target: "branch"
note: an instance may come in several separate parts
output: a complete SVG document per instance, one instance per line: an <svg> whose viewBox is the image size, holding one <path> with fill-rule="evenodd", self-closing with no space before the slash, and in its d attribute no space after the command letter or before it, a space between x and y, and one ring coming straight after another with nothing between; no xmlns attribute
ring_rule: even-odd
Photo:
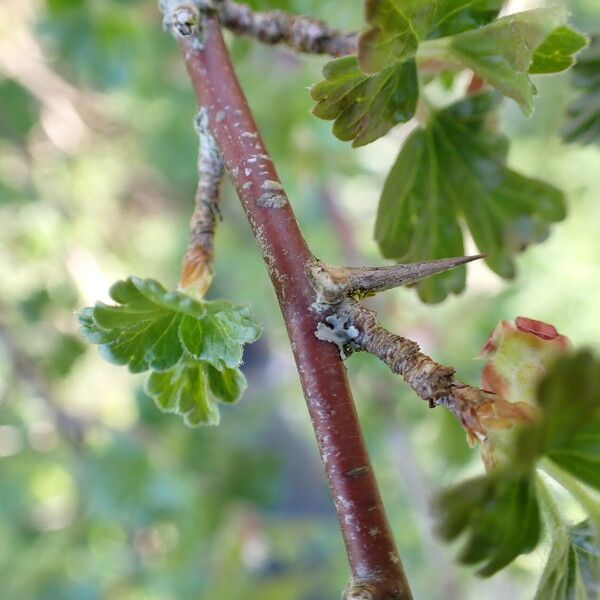
<svg viewBox="0 0 600 600"><path fill-rule="evenodd" d="M214 139L208 128L208 117L204 109L200 109L195 120L195 124L199 139L198 169L199 179L195 200L195 209L191 219L190 230L190 241L183 261L180 285L182 289L198 298L203 298L212 281L214 253L214 235L217 219L220 215L220 207L221 185L224 172L224 164Z"/></svg>
<svg viewBox="0 0 600 600"><path fill-rule="evenodd" d="M326 320L334 327L330 328L321 323L315 334L322 339L328 337L328 341L334 341L325 329L337 335L338 342L343 348L368 352L378 357L395 373L400 375L419 397L428 402L430 407L443 406L452 412L472 437L485 437L485 429L480 420L495 405L504 404L495 394L463 383L454 378L455 370L438 363L420 351L418 344L399 335L392 333L380 325L375 312L368 309L353 299L347 299L338 304L329 307L331 314Z"/></svg>
<svg viewBox="0 0 600 600"><path fill-rule="evenodd" d="M344 597L348 600L409 600L412 596L395 547L373 473L342 362L334 346L318 340L314 334L320 317L310 310L316 296L306 271L315 261L306 244L272 162L257 128L233 70L216 17L200 15L195 2L166 1L163 5L166 23L177 41L201 106L206 108L210 128L224 159L228 171L248 217L277 295L290 340L320 452L334 500L353 577ZM199 37L199 23L202 23L202 42Z"/></svg>
<svg viewBox="0 0 600 600"><path fill-rule="evenodd" d="M217 4L219 19L222 25L238 35L246 35L267 44L272 45L283 43L295 50L300 52L318 54L327 54L335 57L339 57L355 53L357 49L357 42L358 34L353 32L341 32L331 27L323 21L309 17L292 15L283 11L278 10L266 12L253 12L249 6L225 0Z"/></svg>

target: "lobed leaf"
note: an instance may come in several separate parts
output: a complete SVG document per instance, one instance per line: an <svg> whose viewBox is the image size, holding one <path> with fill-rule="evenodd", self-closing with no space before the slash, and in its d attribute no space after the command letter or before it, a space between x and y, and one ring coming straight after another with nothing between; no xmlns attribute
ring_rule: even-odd
<svg viewBox="0 0 600 600"><path fill-rule="evenodd" d="M562 26L555 29L535 51L533 56L531 65L529 69L529 74L541 74L556 73L567 69L575 64L574 55L587 46L588 42L587 38L569 27Z"/></svg>
<svg viewBox="0 0 600 600"><path fill-rule="evenodd" d="M502 6L504 0L365 0L365 17L371 28L360 36L358 48L358 59L362 70L366 73L377 73L394 61L407 59L415 56L420 40L444 37L479 27L494 19Z"/></svg>
<svg viewBox="0 0 600 600"><path fill-rule="evenodd" d="M242 363L243 344L254 342L258 337L260 330L251 318L247 307L239 306L235 307L228 303L224 307L221 302L214 304L210 301L204 303L207 310L207 316L200 320L184 322L180 328L180 338L187 352L195 359L208 362L218 369L238 367Z"/></svg>
<svg viewBox="0 0 600 600"><path fill-rule="evenodd" d="M159 409L164 412L180 414L188 426L209 425L219 425L220 415L217 402L234 403L239 399L247 386L243 373L237 368L226 368L220 371L208 363L191 360L181 360L171 371L150 373L146 381L145 390L148 395L153 398Z"/></svg>
<svg viewBox="0 0 600 600"><path fill-rule="evenodd" d="M333 132L339 139L346 141L354 140L353 147L365 145L381 137L395 125L409 121L414 115L419 93L415 54L422 37L439 37L480 25L495 17L502 3L498 0L451 0L442 3L432 0L411 0L401 3L397 0L368 0L366 4L367 21L375 26L360 37L358 56L345 57L329 62L323 72L325 79L311 88L311 95L317 103L312 112L318 117L327 120L335 120Z"/></svg>
<svg viewBox="0 0 600 600"><path fill-rule="evenodd" d="M539 505L536 497L535 482L530 472L521 474L505 471L495 471L489 474L472 479L447 489L437 495L434 505L439 535L449 541L462 536L466 539L459 555L459 561L465 564L475 564L484 563L477 572L483 576L490 576L508 564L520 554L529 552L535 548L539 540L541 528Z"/></svg>
<svg viewBox="0 0 600 600"><path fill-rule="evenodd" d="M407 262L416 262L463 254L463 236L459 219L463 218L480 251L486 255L486 263L502 277L512 277L514 273L513 257L530 243L543 241L549 233L549 224L565 217L563 194L556 188L538 180L520 175L506 165L508 142L505 137L486 128L486 119L498 103L498 96L485 93L469 97L433 114L426 126L415 131L405 143L385 183L380 201L375 230L375 237L384 256ZM425 302L440 302L450 293L459 293L465 286L465 268L461 267L417 284L419 295Z"/></svg>
<svg viewBox="0 0 600 600"><path fill-rule="evenodd" d="M544 454L561 467L594 488L600 489L600 361L589 352L584 350L561 358L541 382L537 393L538 403L542 409L539 422L532 428L523 432L518 441L518 454L522 460L532 460Z"/></svg>
<svg viewBox="0 0 600 600"><path fill-rule="evenodd" d="M110 306L100 302L92 309L88 309L80 314L81 333L85 339L100 346L100 352L106 360L121 365L127 364L131 372L138 373L149 369L164 371L173 367L181 358L183 350L179 337L180 327L203 317L206 312L203 306L180 292L167 292L158 282L131 277L125 281L119 281L111 287L110 296L119 304Z"/></svg>
<svg viewBox="0 0 600 600"><path fill-rule="evenodd" d="M121 365L127 364L130 371L136 373L151 369L155 371L167 371L174 367L183 356L184 350L196 359L209 361L217 368L238 366L241 362L243 344L255 341L259 334L259 327L251 320L247 308L223 302L199 302L180 292L167 292L158 282L131 277L125 281L120 281L111 288L110 295L119 304L110 306L100 302L93 308L84 309L79 315L80 331L85 339L100 346L101 353L109 361Z"/></svg>
<svg viewBox="0 0 600 600"><path fill-rule="evenodd" d="M334 120L333 133L340 139L346 141L352 140L355 147L367 144L382 136L394 126L409 121L414 115L418 98L418 86L415 61L411 60L399 63L395 63L374 76L365 75L359 69L356 56L350 56L331 61L325 65L323 72L325 80L314 85L310 90L312 98L317 102L312 112L318 117L327 120Z"/></svg>
<svg viewBox="0 0 600 600"><path fill-rule="evenodd" d="M552 73L566 69L574 63L573 55L586 45L586 38L565 25L566 13L558 10L542 9L527 11L494 20L503 2L496 0L366 0L366 20L373 27L359 37L358 56L345 57L329 62L324 69L325 80L312 87L311 95L317 103L313 110L315 115L326 120L335 120L333 132L338 138L360 146L378 139L396 124L408 121L414 114L419 93L415 56L422 41L425 55L437 56L458 68L469 67L501 92L517 101L526 115L532 114L535 88L529 77L530 73Z"/></svg>
<svg viewBox="0 0 600 600"><path fill-rule="evenodd" d="M600 590L600 541L596 530L588 519L572 527L565 527L562 523L552 524L552 546L535 595L534 600L595 600Z"/></svg>
<svg viewBox="0 0 600 600"><path fill-rule="evenodd" d="M566 21L566 12L548 9L537 9L506 16L476 30L462 33L448 39L448 50L466 66L472 69L503 94L512 98L518 103L526 117L533 113L533 98L537 91L529 77L529 73L552 73L564 70L574 63L573 54L584 48L587 42L586 38L564 25Z"/></svg>
<svg viewBox="0 0 600 600"><path fill-rule="evenodd" d="M566 142L586 144L600 142L600 36L594 36L589 47L579 55L577 62L573 69L572 83L574 87L580 91L581 95L569 104L567 111L568 119L561 133Z"/></svg>
<svg viewBox="0 0 600 600"><path fill-rule="evenodd" d="M218 418L217 401L235 402L246 387L245 378L238 368L242 361L243 345L257 340L261 328L251 319L247 308L222 301L197 301L180 292L169 292L155 281L130 278L114 285L109 292L116 305L108 305L98 302L95 307L83 309L78 315L81 335L92 343L99 345L100 352L106 359L120 365L127 365L131 372L152 371L147 380L146 390L162 410L182 414L188 424L217 424Z"/></svg>

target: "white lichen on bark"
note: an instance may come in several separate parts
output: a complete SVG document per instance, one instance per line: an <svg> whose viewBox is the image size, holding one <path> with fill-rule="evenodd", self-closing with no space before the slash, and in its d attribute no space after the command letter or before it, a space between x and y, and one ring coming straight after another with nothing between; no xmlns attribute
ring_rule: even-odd
<svg viewBox="0 0 600 600"><path fill-rule="evenodd" d="M341 357L344 361L348 354L358 347L352 344L359 333L355 326L349 323L347 318L336 316L338 315L331 315L325 318L329 326L322 323L318 324L315 334L318 339L337 344Z"/></svg>

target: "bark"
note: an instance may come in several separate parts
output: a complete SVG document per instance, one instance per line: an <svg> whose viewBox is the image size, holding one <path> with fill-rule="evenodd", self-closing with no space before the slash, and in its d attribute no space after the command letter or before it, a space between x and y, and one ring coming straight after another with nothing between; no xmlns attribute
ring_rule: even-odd
<svg viewBox="0 0 600 600"><path fill-rule="evenodd" d="M455 379L453 368L441 365L420 351L418 344L399 335L392 333L380 325L376 313L368 309L353 299L348 299L337 305L328 309L332 313L327 320L336 324L340 330L352 332L346 342L351 349L366 351L378 357L395 373L399 374L418 396L427 402L430 407L443 406L452 412L467 431L475 438L485 437L485 428L481 423L482 414L489 410L490 406L505 404L495 394L463 383ZM323 337L323 325L321 325L321 337Z"/></svg>
<svg viewBox="0 0 600 600"><path fill-rule="evenodd" d="M250 36L264 43L272 45L282 43L299 52L318 54L327 54L335 57L339 57L354 53L357 49L357 34L353 32L341 32L331 27L325 22L309 17L292 15L283 11L253 12L249 6L225 0L217 5L219 18L223 26L229 29L236 34Z"/></svg>
<svg viewBox="0 0 600 600"><path fill-rule="evenodd" d="M208 118L206 112L201 108L196 117L195 124L199 139L198 170L199 179L195 199L195 209L192 216L190 226L190 239L186 253L183 260L180 284L182 289L198 298L203 298L212 281L214 254L214 236L217 220L220 216L220 209L221 185L224 173L224 165L214 139L208 128Z"/></svg>
<svg viewBox="0 0 600 600"><path fill-rule="evenodd" d="M196 5L167 2L165 20L178 42L200 105L206 108L209 125L251 225L277 295L291 344L311 419L334 501L352 573L351 582L345 593L346 599L385 600L404 600L412 597L390 530L367 452L343 365L335 346L318 340L314 334L321 316L310 310L316 296L306 270L315 261L301 233L286 195L251 114L232 67L216 15L202 16L195 12ZM199 42L197 27L202 20L202 42Z"/></svg>

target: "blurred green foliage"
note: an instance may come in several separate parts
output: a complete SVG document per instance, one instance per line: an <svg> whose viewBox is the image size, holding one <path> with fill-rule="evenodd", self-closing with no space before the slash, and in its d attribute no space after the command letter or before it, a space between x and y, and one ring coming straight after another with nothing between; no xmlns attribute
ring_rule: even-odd
<svg viewBox="0 0 600 600"><path fill-rule="evenodd" d="M175 286L185 245L195 186L197 140L193 128L194 98L175 46L161 31L156 2L143 0L3 0L0 9L0 413L0 595L21 600L174 600L198 598L319 600L337 597L347 574L344 553L275 299L243 214L229 186L225 189L224 222L218 231L216 277L211 294L249 305L266 330L263 338L246 352L244 371L250 386L239 406L224 406L220 429L189 430L175 417L160 414L142 391L142 381L102 361L94 348L82 344L76 333L73 311L107 297L110 283L133 273ZM463 379L477 383L481 365L473 359L496 322L521 314L552 322L575 343L598 347L600 276L599 216L600 152L597 147L566 146L558 135L572 91L567 74L543 79L533 119L525 121L516 106L504 105L503 128L512 139L508 165L566 190L569 215L549 240L518 258L518 279L505 285L482 267L470 268L467 292L436 307L421 306L411 289L389 293L375 301L389 327L415 339L438 360L454 365ZM362 149L352 150L331 135L328 124L312 117L308 86L319 80L323 57L296 57L287 51L228 37L240 78L310 244L317 255L333 263L381 263L372 234L379 191L398 150L400 131ZM373 358L356 355L348 365L361 417L397 541L417 598L530 598L544 561L541 553L522 557L510 569L482 583L451 562L452 552L432 537L428 503L434 489L481 469L476 452L468 450L462 432L447 413L428 410ZM361 27L361 4L298 0L253 0L254 8L280 8L317 15L346 30ZM600 27L600 8L595 0L573 0L573 20L586 32ZM452 93L434 83L426 90L433 100L445 102Z"/></svg>
<svg viewBox="0 0 600 600"><path fill-rule="evenodd" d="M591 41L589 46L579 59L572 73L572 85L580 91L580 95L573 100L568 107L569 118L561 133L567 142L587 144L597 142L600 138L600 38L596 35Z"/></svg>

